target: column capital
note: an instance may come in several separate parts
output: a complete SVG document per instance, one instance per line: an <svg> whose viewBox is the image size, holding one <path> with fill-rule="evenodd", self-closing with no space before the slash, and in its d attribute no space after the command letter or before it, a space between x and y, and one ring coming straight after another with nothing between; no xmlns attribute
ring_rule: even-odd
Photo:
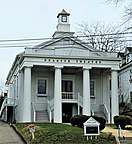
<svg viewBox="0 0 132 144"><path fill-rule="evenodd" d="M111 69L111 71L119 71L121 69L118 67L114 68L113 66Z"/></svg>
<svg viewBox="0 0 132 144"><path fill-rule="evenodd" d="M53 67L56 69L62 69L64 67L60 65L57 65Z"/></svg>
<svg viewBox="0 0 132 144"><path fill-rule="evenodd" d="M89 70L93 67L84 66L83 69L84 70Z"/></svg>
<svg viewBox="0 0 132 144"><path fill-rule="evenodd" d="M28 65L26 66L22 67L24 68L32 68L34 66L32 65Z"/></svg>

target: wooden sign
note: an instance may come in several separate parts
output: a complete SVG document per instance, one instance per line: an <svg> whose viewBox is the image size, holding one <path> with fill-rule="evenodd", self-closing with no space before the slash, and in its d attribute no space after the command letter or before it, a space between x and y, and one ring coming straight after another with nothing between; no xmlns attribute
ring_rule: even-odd
<svg viewBox="0 0 132 144"><path fill-rule="evenodd" d="M93 117L90 117L84 124L84 135L89 136L93 136L100 135L100 130L99 129L100 123L96 121Z"/></svg>

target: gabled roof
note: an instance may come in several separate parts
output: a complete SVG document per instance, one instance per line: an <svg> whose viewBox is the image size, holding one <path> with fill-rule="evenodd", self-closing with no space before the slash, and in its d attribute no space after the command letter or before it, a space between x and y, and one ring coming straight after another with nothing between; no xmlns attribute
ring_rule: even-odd
<svg viewBox="0 0 132 144"><path fill-rule="evenodd" d="M40 44L32 48L35 49L44 49L51 46L56 44L56 46L58 42L58 46L60 46L60 42L63 40L64 41L68 41L69 39L69 43L71 40L75 46L75 44L80 45L81 48L82 46L82 49L86 49L90 51L95 51L95 49L91 46L79 39L78 38L78 37L71 36L71 35L67 33L63 33L63 35L59 37L53 38L50 40Z"/></svg>

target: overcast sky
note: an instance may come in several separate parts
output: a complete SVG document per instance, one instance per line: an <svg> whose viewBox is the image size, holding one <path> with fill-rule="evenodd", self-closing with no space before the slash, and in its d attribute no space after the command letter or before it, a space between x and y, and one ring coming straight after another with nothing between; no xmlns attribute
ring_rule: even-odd
<svg viewBox="0 0 132 144"><path fill-rule="evenodd" d="M94 21L101 21L107 24L110 23L117 25L121 22L123 13L123 6L121 5L117 7L114 5L105 3L106 0L0 0L0 40L14 39L35 38L51 38L53 33L55 32L57 23L57 14L63 10L61 9L65 9L69 14L70 12L70 17L71 31L75 32L76 30L77 24L81 24L84 20L88 23L90 23ZM5 82L8 73L14 60L16 55L24 50L24 48L16 48L10 47L6 48L2 47L2 43L0 41L0 84L1 86L1 82Z"/></svg>

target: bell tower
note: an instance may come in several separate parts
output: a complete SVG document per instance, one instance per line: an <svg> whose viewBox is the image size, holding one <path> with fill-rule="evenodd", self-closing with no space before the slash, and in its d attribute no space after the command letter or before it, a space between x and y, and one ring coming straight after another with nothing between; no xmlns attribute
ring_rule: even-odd
<svg viewBox="0 0 132 144"><path fill-rule="evenodd" d="M56 27L57 30L55 31L52 37L56 38L57 37L62 37L66 35L64 34L66 34L72 37L74 33L75 32L70 32L70 28L69 19L70 14L68 13L63 9L57 16L58 22L57 26Z"/></svg>
<svg viewBox="0 0 132 144"><path fill-rule="evenodd" d="M63 8L62 12L57 15L58 20L58 24L56 28L57 28L57 31L62 32L70 32L70 28L69 19L69 15L71 14L67 13Z"/></svg>

